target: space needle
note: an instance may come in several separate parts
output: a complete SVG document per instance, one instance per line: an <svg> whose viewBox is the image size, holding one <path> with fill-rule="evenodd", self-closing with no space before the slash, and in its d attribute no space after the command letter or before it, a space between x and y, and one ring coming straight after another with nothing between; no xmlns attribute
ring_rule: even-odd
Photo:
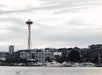
<svg viewBox="0 0 102 75"><path fill-rule="evenodd" d="M28 26L28 50L32 49L31 48L31 24L33 24L33 22L29 19L30 20L26 21L26 23Z"/></svg>

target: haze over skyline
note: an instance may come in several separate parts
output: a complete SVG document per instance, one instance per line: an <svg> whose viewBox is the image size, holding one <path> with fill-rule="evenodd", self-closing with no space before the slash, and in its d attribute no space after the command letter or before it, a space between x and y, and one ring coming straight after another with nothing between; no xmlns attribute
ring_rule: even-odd
<svg viewBox="0 0 102 75"><path fill-rule="evenodd" d="M102 42L102 1L100 0L0 0L0 51L7 50L9 45L14 45L15 47L15 49L26 49L27 47L27 37L28 35L27 30L27 26L25 22L29 19L30 19L35 23L33 24L32 25L32 48L40 48L51 47L55 48L66 47L72 47L76 46L81 47L88 47L88 45L93 44L101 44Z"/></svg>

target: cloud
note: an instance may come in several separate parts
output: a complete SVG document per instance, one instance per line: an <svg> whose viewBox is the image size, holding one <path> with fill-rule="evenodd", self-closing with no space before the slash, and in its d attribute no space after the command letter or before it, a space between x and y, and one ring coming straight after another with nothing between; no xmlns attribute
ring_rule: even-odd
<svg viewBox="0 0 102 75"><path fill-rule="evenodd" d="M21 49L26 48L27 43L27 39L28 33L27 26L25 22L29 19L30 19L34 22L32 26L32 48L51 47L67 47L78 46L85 47L90 44L95 43L101 43L102 41L101 42L102 35L101 37L102 31L102 14L101 16L102 10L102 5L101 7L102 1L98 0L30 0L30 3L29 0L24 1L18 0L11 0L9 1L5 0L4 2L0 1L0 6L1 4L0 11L0 42L1 42L0 46L3 50L4 48L2 47L9 48L5 46L7 46L11 44L14 44L16 47L16 49Z"/></svg>
<svg viewBox="0 0 102 75"><path fill-rule="evenodd" d="M46 3L42 5L45 5L47 7L48 6L52 6L52 10L54 5L55 8L53 8L57 10L53 11L57 14L60 13L68 13L68 12L72 13L79 12L86 9L87 10L88 9L97 7L102 5L102 1L98 0L84 0L86 1L82 0L55 0L57 1L53 0L49 1L50 0L43 0L46 1ZM41 1L42 1L42 0L41 0Z"/></svg>
<svg viewBox="0 0 102 75"><path fill-rule="evenodd" d="M53 12L57 14L59 13L63 13L72 12L70 13L81 11L87 9L99 7L102 5L102 1L98 0L85 0L87 1L79 0L57 0L59 1L52 0L48 1L50 0L45 0L41 1L43 0L40 0L36 1L38 0L33 1L31 0L29 3L28 0L26 1L19 1L19 0L15 2L16 1L11 0L11 3L7 1L5 4L3 1L2 6L0 13L1 15L4 14L19 13L26 13L40 11L45 11L52 10L49 12ZM7 8L8 7L10 8Z"/></svg>
<svg viewBox="0 0 102 75"><path fill-rule="evenodd" d="M43 0L36 1L38 0L32 1L33 0L29 1L28 0L26 1L18 1L20 0L17 1L11 0L11 2L6 1L6 3L1 1L2 2L2 6L1 9L0 14L4 14L19 13L23 13L21 12L26 13L24 12L29 13L31 11L36 12L34 11L38 11L45 10L43 11L50 10L56 13L60 13L71 12L77 11L83 9L81 10L85 9L92 8L99 6L101 6L102 2L102 1L96 0L92 1L94 0L85 0L87 1L79 0L57 0L59 1L52 0L48 1L50 0L45 0L41 1Z"/></svg>

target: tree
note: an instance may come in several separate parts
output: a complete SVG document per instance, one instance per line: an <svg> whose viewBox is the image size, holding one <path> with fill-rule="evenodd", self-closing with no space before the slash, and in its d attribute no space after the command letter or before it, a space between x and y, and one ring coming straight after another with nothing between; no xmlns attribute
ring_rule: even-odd
<svg viewBox="0 0 102 75"><path fill-rule="evenodd" d="M56 62L61 63L65 61L66 60L62 57L64 56L56 55L55 61L58 61Z"/></svg>
<svg viewBox="0 0 102 75"><path fill-rule="evenodd" d="M49 56L47 57L46 57L45 61L48 62L52 62L52 60Z"/></svg>
<svg viewBox="0 0 102 75"><path fill-rule="evenodd" d="M80 54L78 50L72 50L69 54L69 60L72 62L80 62L81 59Z"/></svg>

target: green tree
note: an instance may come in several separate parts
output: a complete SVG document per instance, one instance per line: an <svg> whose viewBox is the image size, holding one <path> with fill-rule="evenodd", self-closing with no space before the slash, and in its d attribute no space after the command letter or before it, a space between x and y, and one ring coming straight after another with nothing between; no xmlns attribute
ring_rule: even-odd
<svg viewBox="0 0 102 75"><path fill-rule="evenodd" d="M45 61L48 62L52 62L52 60L49 56L47 57L46 57Z"/></svg>
<svg viewBox="0 0 102 75"><path fill-rule="evenodd" d="M55 59L55 61L58 61L56 62L61 63L65 61L66 60L62 57L64 56L57 55Z"/></svg>
<svg viewBox="0 0 102 75"><path fill-rule="evenodd" d="M69 60L72 62L80 62L81 59L80 54L78 50L72 50L69 54Z"/></svg>

